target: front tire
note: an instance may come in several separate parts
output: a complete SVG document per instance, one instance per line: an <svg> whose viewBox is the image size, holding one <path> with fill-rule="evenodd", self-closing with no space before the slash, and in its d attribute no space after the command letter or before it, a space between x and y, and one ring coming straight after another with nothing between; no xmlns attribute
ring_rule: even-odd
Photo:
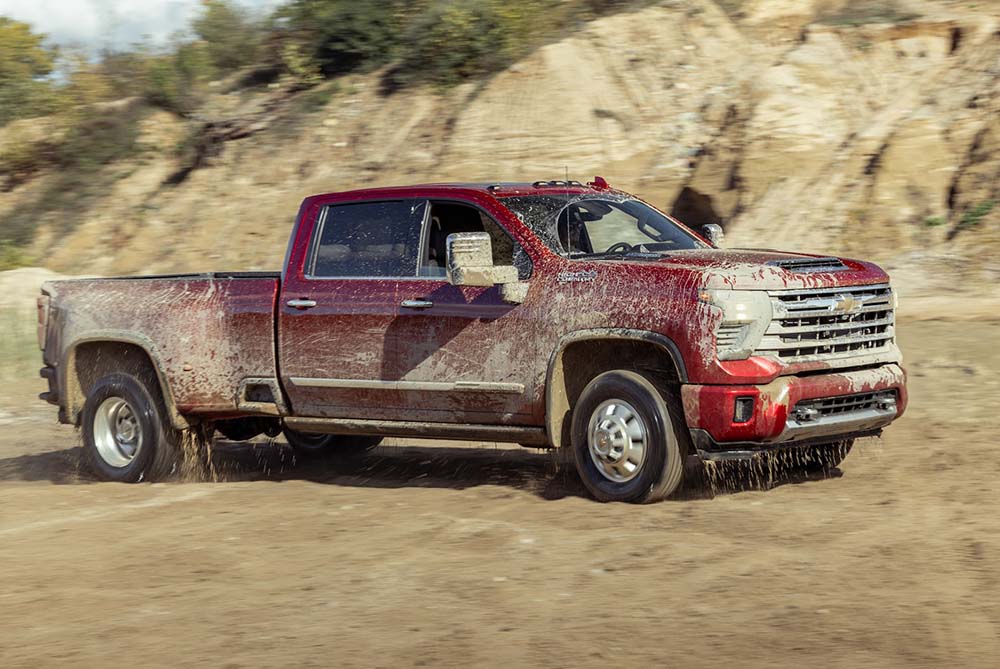
<svg viewBox="0 0 1000 669"><path fill-rule="evenodd" d="M577 471L588 490L597 500L639 503L653 502L667 497L679 487L682 481L687 447L682 435L683 422L671 416L670 403L675 401L669 394L661 393L649 379L636 372L617 370L599 375L586 386L574 407L572 421L572 441Z"/></svg>
<svg viewBox="0 0 1000 669"><path fill-rule="evenodd" d="M286 440L298 456L304 459L318 458L335 455L358 455L377 446L382 441L382 437L334 435L302 432L286 427L282 430Z"/></svg>
<svg viewBox="0 0 1000 669"><path fill-rule="evenodd" d="M157 388L151 388L141 380L129 374L120 373L102 377L91 388L83 409L81 420L85 458L91 470L102 480L120 482L158 481L168 477L178 468L180 453L180 434L170 426Z"/></svg>

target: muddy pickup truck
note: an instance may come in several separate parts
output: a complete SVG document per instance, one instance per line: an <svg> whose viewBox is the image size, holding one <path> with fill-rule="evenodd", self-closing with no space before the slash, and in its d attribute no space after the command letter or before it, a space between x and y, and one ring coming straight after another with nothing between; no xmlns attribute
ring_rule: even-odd
<svg viewBox="0 0 1000 669"><path fill-rule="evenodd" d="M339 192L308 197L300 207L281 273L222 273L64 281L45 284L38 302L39 337L49 389L41 398L59 407L60 421L81 427L87 460L98 477L127 482L163 479L176 470L184 434L221 434L236 441L281 433L301 455L367 450L389 436L502 442L571 450L580 476L592 495L602 501L649 502L673 493L694 465L707 460L753 458L771 451L792 451L826 467L836 466L857 437L876 435L905 410L907 394L894 333L895 296L885 272L870 262L767 250L717 249L714 225L702 235L599 178L586 185L572 181L431 185Z"/></svg>

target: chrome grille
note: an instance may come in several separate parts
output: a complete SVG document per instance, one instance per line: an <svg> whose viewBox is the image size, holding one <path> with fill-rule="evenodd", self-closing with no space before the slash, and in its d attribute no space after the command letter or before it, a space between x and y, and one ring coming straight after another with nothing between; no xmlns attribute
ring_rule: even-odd
<svg viewBox="0 0 1000 669"><path fill-rule="evenodd" d="M772 319L755 354L775 356L786 362L794 362L846 358L874 353L890 346L894 340L894 304L892 292L887 284L882 285L783 291L771 291Z"/></svg>
<svg viewBox="0 0 1000 669"><path fill-rule="evenodd" d="M814 420L824 417L837 415L857 413L872 410L895 410L897 398L897 390L890 390L799 401L795 406L792 412L792 417L801 420Z"/></svg>

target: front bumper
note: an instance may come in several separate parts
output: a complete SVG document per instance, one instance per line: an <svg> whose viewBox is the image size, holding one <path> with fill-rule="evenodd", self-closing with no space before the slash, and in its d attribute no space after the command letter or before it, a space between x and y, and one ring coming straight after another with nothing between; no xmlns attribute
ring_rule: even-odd
<svg viewBox="0 0 1000 669"><path fill-rule="evenodd" d="M877 433L884 427L903 414L907 401L905 373L898 364L888 364L876 368L814 375L781 377L766 385L746 386L686 385L681 388L686 421L697 449L710 451L747 450L826 442ZM809 401L843 397L845 401L873 394L880 401L860 402L846 410L839 408L807 417L803 409L814 405ZM752 403L753 408L748 420L736 422L736 399Z"/></svg>

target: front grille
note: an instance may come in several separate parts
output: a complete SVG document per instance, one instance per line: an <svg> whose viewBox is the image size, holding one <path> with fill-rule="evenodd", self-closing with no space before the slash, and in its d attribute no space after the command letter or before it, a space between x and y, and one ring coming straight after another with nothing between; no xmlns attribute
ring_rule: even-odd
<svg viewBox="0 0 1000 669"><path fill-rule="evenodd" d="M845 270L847 267L839 258L831 257L825 257L821 258L809 258L782 260L770 262L769 265L780 267L788 271L800 273L815 272L829 272Z"/></svg>
<svg viewBox="0 0 1000 669"><path fill-rule="evenodd" d="M801 420L818 420L824 417L862 412L872 410L895 410L897 398L897 391L893 389L884 391L863 393L800 401L795 406L792 412L793 419Z"/></svg>
<svg viewBox="0 0 1000 669"><path fill-rule="evenodd" d="M784 291L770 291L773 317L755 354L774 356L786 362L797 362L851 357L870 354L888 348L894 341L893 293L887 284L882 285Z"/></svg>

